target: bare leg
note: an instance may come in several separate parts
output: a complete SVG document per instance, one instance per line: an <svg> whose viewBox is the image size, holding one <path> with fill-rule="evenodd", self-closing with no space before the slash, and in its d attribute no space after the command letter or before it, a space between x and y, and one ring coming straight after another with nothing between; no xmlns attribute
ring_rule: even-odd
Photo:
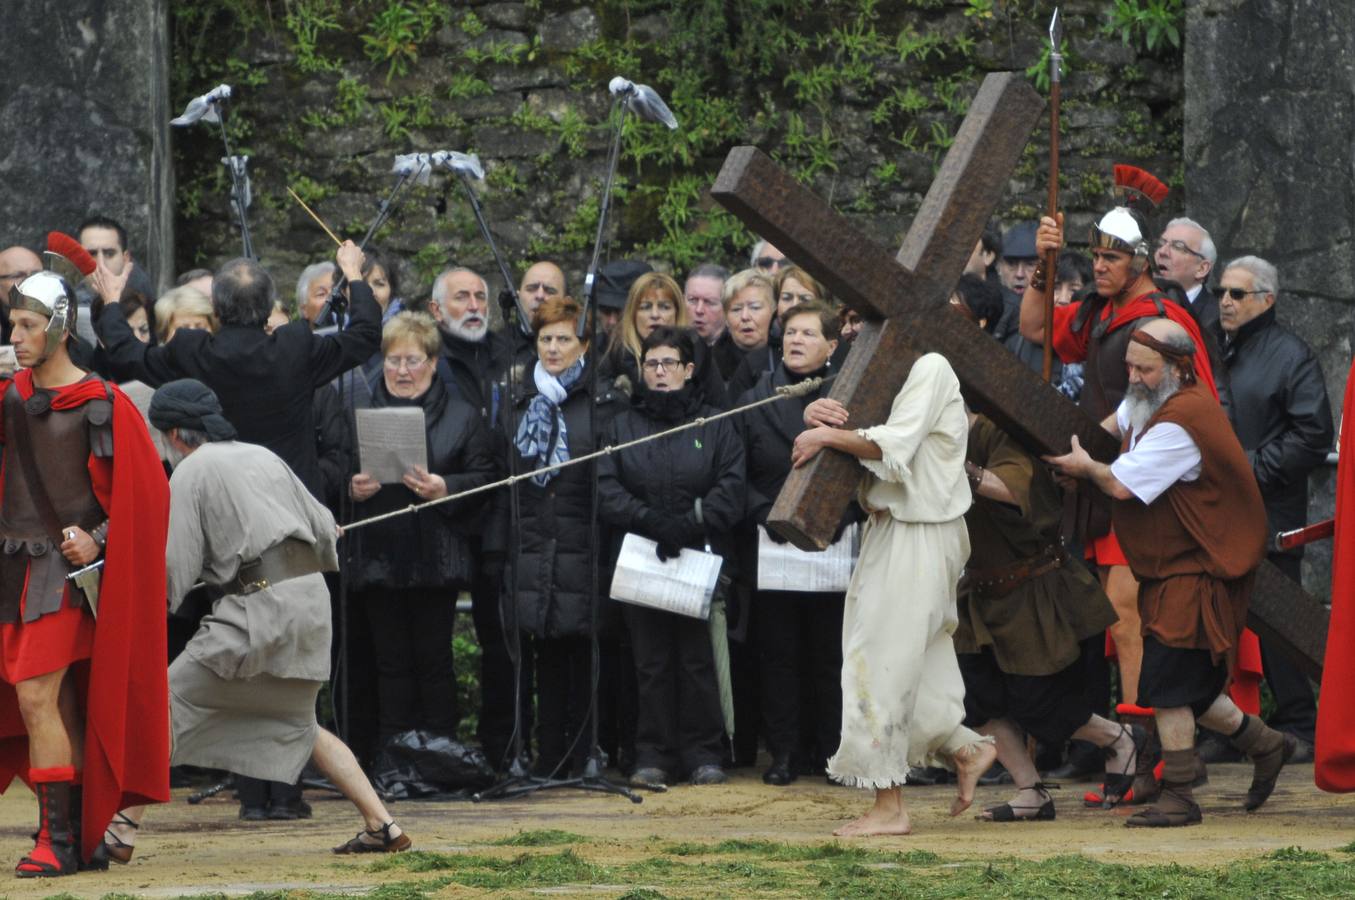
<svg viewBox="0 0 1355 900"><path fill-rule="evenodd" d="M321 727L313 753L312 760L320 770L358 809L364 820L368 831L377 831L392 820L386 808L371 785L352 752L338 737ZM397 837L401 832L398 826L391 826L390 837Z"/></svg>
<svg viewBox="0 0 1355 900"><path fill-rule="evenodd" d="M836 829L833 835L840 836L905 835L911 833L911 824L902 799L902 793L899 786L887 789L876 789L875 805L863 816Z"/></svg>
<svg viewBox="0 0 1355 900"><path fill-rule="evenodd" d="M1111 636L1115 643L1120 675L1119 681L1123 702L1131 704L1136 703L1139 678L1142 660L1142 637L1140 632L1141 622L1138 610L1138 583L1127 566L1113 566L1100 568L1102 585L1118 617L1118 621L1110 626Z"/></svg>
<svg viewBox="0 0 1355 900"><path fill-rule="evenodd" d="M1073 733L1072 738L1087 741L1104 750L1109 751L1106 763L1107 790L1106 803L1112 805L1121 801L1124 794L1110 796L1112 784L1111 776L1117 775L1132 779L1137 768L1137 748L1131 733L1126 727L1097 715L1093 714L1086 724Z"/></svg>
<svg viewBox="0 0 1355 900"><path fill-rule="evenodd" d="M955 768L957 783L957 793L950 810L951 816L957 816L972 804L979 778L993 765L997 758L997 750L993 742L983 741L966 745L953 752L951 759Z"/></svg>
<svg viewBox="0 0 1355 900"><path fill-rule="evenodd" d="M42 769L73 765L75 759L72 744L72 735L68 732L61 704L63 682L68 669L59 670L19 682L15 686L20 711L29 739L30 764L32 768Z"/></svg>
<svg viewBox="0 0 1355 900"><path fill-rule="evenodd" d="M1047 799L1034 786L1040 782L1039 774L1027 750L1024 739L1012 721L1007 719L995 719L976 729L981 734L995 737L996 758L1009 772L1018 788L1017 794L1008 802L1017 818L1026 818L1034 815ZM993 809L986 809L980 814L979 819L991 821L994 817Z"/></svg>
<svg viewBox="0 0 1355 900"><path fill-rule="evenodd" d="M1195 718L1189 707L1176 707L1174 708L1156 708L1155 714L1160 742L1164 750L1189 750L1194 748Z"/></svg>
<svg viewBox="0 0 1355 900"><path fill-rule="evenodd" d="M1200 724L1225 736L1232 735L1243 723L1243 713L1226 693L1221 693L1199 719Z"/></svg>

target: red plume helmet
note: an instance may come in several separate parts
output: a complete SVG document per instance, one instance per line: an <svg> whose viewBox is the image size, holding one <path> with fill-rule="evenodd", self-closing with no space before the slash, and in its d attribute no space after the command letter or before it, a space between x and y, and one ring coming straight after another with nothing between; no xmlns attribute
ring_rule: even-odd
<svg viewBox="0 0 1355 900"><path fill-rule="evenodd" d="M1169 193L1169 188L1151 173L1137 167L1123 164L1115 164L1114 169L1115 193L1122 198L1124 205L1138 212L1146 218L1165 200Z"/></svg>
<svg viewBox="0 0 1355 900"><path fill-rule="evenodd" d="M46 260L48 269L56 272L68 281L73 288L85 277L92 274L97 269L97 264L93 257L83 248L77 240L61 232L54 231L47 234Z"/></svg>

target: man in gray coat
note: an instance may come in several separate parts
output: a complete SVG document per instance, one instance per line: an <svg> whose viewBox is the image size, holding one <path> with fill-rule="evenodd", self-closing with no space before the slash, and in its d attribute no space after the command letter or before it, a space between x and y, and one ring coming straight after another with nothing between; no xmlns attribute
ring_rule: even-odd
<svg viewBox="0 0 1355 900"><path fill-rule="evenodd" d="M394 852L409 849L412 840L395 824L347 746L316 722L315 700L329 674L330 604L322 572L337 569L335 547L338 531L332 516L279 457L262 446L239 442L214 393L198 380L184 379L161 386L152 398L148 418L165 436L173 465L167 559L168 600L172 610L199 580L222 592L197 633L169 668L170 702L174 748L172 764L223 769L262 779L294 783L309 760L357 806L365 828L334 853ZM109 856L124 863L131 856L132 831L140 810L126 810L104 836Z"/></svg>

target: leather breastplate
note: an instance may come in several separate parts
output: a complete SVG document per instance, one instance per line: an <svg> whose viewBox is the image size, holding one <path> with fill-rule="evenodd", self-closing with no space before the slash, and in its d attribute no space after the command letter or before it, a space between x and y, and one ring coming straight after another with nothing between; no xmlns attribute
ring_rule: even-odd
<svg viewBox="0 0 1355 900"><path fill-rule="evenodd" d="M60 609L65 590L65 576L73 569L60 553L61 536L49 534L18 455L13 424L16 416L25 416L36 462L59 523L76 525L90 532L106 518L94 493L88 468L91 451L91 426L103 431L112 415L109 401L92 401L70 410L51 410L51 393L38 389L26 404L15 387L4 394L3 405L7 439L3 454L4 476L3 498L0 515L0 623L17 621L21 596L27 595L23 608L25 622Z"/></svg>

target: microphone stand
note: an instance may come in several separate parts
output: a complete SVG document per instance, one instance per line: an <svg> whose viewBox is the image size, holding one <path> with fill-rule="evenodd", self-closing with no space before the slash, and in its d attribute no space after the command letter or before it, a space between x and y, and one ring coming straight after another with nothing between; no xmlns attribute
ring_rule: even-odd
<svg viewBox="0 0 1355 900"><path fill-rule="evenodd" d="M590 696L588 712L590 751L581 775L570 778L533 776L523 765L524 735L522 693L522 643L516 604L519 572L515 548L510 548L507 560L511 589L506 606L500 597L500 615L514 671L514 728L510 748L513 757L505 778L471 797L474 802L521 797L546 789L569 788L624 796L638 804L643 798L626 787L612 782L604 776L598 737L598 697L600 649L597 632L600 542L597 512L598 475L595 463L592 467L592 510L590 522L591 569L590 574ZM497 262L506 287L499 297L505 321L511 331L514 318L524 335L531 335L524 308L510 273L490 231L467 174L459 171L476 221ZM516 432L514 373L515 363L510 352L507 371L508 474L517 475L517 452L513 442ZM520 534L520 495L517 481L510 483L510 535ZM590 370L589 411L590 430L596 443L596 355ZM591 282L601 247L595 247L587 290L591 293ZM619 127L610 166L614 171L620 135ZM580 335L586 326L586 308L578 325ZM580 733L566 754L566 759L577 745ZM597 348L595 327L593 350ZM612 178L608 177L608 195Z"/></svg>
<svg viewBox="0 0 1355 900"><path fill-rule="evenodd" d="M232 183L230 199L232 208L237 216L242 239L242 255L250 260L257 259L247 218L247 211L252 202L250 183L247 169L248 157L233 155L225 123L224 103L218 102L217 107L220 130L225 152L222 161L230 174Z"/></svg>
<svg viewBox="0 0 1355 900"><path fill-rule="evenodd" d="M618 168L622 134L628 107L623 97L614 97L610 116L615 116L619 106L619 116L609 151L604 191L599 210L599 218L591 260L585 278L583 312L577 327L577 334L580 339L584 336L588 314L595 308L595 281L601 255L613 188L615 173ZM590 383L590 387L595 387L595 383ZM595 314L595 325L598 318Z"/></svg>

